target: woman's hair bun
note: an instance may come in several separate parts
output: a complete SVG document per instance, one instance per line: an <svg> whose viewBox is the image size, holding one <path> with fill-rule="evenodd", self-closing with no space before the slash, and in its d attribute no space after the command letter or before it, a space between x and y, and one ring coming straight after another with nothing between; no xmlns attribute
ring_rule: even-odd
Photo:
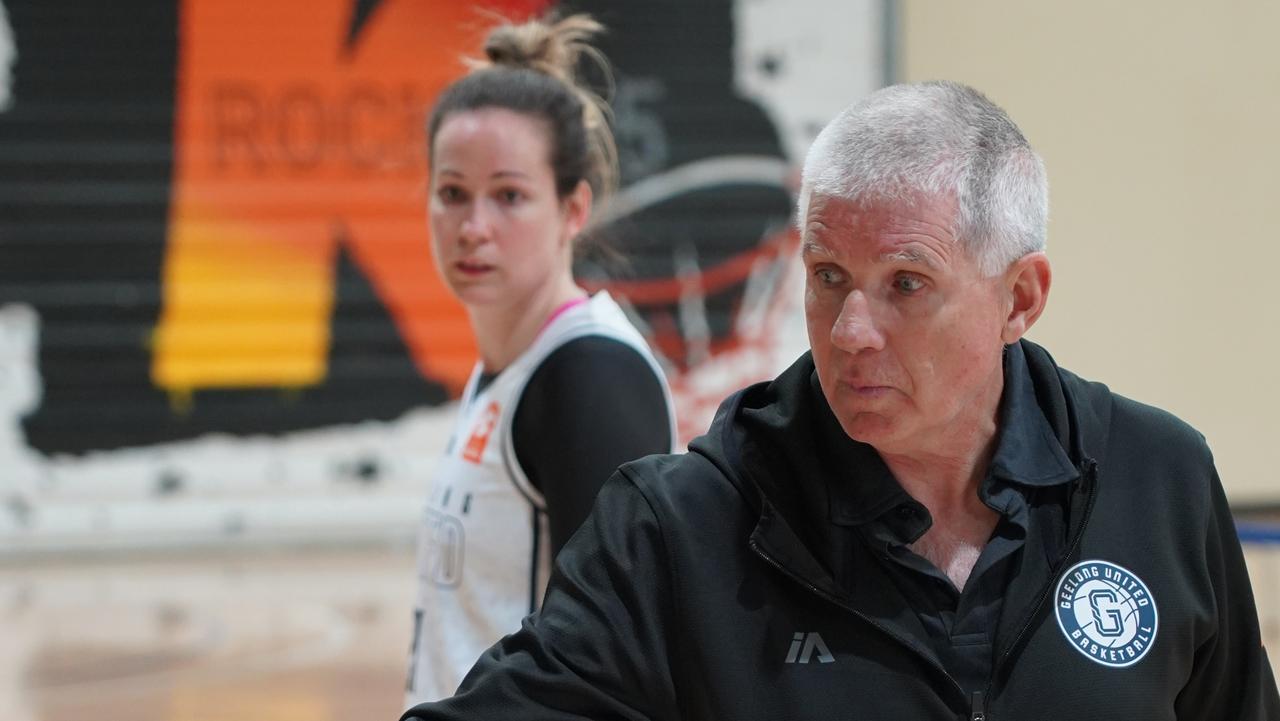
<svg viewBox="0 0 1280 721"><path fill-rule="evenodd" d="M492 30L485 41L484 52L489 65L532 69L560 79L575 86L575 74L580 60L585 54L598 63L603 61L598 52L589 42L592 37L604 31L604 27L586 14L577 14L556 21L533 19L520 24L504 24Z"/></svg>
<svg viewBox="0 0 1280 721"><path fill-rule="evenodd" d="M608 95L613 93L612 77L606 57L590 43L593 37L604 32L605 27L584 13L561 18L536 18L518 24L504 21L489 32L483 46L484 58L465 60L472 71L446 88L433 109L427 130L432 144L443 118L450 113L483 107L501 107L538 116L552 122L553 164L557 174L558 193L569 193L580 180L587 180L598 199L615 189L618 176L618 153L610 126L611 114L607 101L592 88L598 83Z"/></svg>

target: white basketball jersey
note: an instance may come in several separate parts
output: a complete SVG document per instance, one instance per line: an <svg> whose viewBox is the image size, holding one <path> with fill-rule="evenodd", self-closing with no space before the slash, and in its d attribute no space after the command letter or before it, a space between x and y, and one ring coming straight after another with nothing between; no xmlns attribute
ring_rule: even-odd
<svg viewBox="0 0 1280 721"><path fill-rule="evenodd" d="M604 336L630 345L647 360L662 383L667 405L673 450L676 436L674 410L663 373L644 340L609 294L601 291L587 301L567 309L546 326L528 349L481 390L476 389L484 367L476 365L461 398L458 422L431 483L418 541L418 584L407 692L409 706L450 696L484 650L504 636L518 630L521 620L539 607L550 569L549 534L544 498L529 481L516 459L511 428L518 402L531 376L546 357L568 341L587 336Z"/></svg>

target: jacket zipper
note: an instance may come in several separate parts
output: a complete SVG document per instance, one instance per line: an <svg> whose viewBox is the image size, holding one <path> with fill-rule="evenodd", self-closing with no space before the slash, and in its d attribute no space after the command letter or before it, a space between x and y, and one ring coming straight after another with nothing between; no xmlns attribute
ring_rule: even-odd
<svg viewBox="0 0 1280 721"><path fill-rule="evenodd" d="M850 606L834 595L817 587L785 567L766 553L755 540L751 540L749 544L751 548L757 555L782 573L813 593L855 616L893 639L917 655L919 655L907 640ZM964 690L956 680L938 663L927 657L922 657L948 679L961 697L965 694Z"/></svg>
<svg viewBox="0 0 1280 721"><path fill-rule="evenodd" d="M973 692L971 698L970 721L986 721L985 706L985 692Z"/></svg>
<svg viewBox="0 0 1280 721"><path fill-rule="evenodd" d="M1026 634L1052 590L1057 576L1056 571L1042 590L1041 594L1013 641L1007 646L999 659L993 664L992 673L985 690L973 693L971 712L971 721L990 721L984 710L985 699L991 692L996 674ZM1077 550L1081 542L1092 512L1096 498L1096 462L1089 458L1085 473L1089 476L1089 495L1086 503L1082 520L1063 558L1070 558Z"/></svg>
<svg viewBox="0 0 1280 721"><path fill-rule="evenodd" d="M1041 591L1040 596L1015 637L992 667L992 677L988 682L985 691L973 692L970 698L970 721L991 721L985 709L985 701L993 688L995 674L1024 637L1050 593L1056 579L1056 572ZM817 587L782 565L765 552L755 540L750 540L749 545L756 554L770 565L816 595L843 609L896 641L916 654L908 641L850 606L837 597ZM1081 542L1096 500L1096 462L1090 459L1086 469L1090 484L1089 494L1081 523L1072 539L1064 558L1068 558L1074 554ZM924 656L926 661L941 673L963 697L964 689L940 664Z"/></svg>

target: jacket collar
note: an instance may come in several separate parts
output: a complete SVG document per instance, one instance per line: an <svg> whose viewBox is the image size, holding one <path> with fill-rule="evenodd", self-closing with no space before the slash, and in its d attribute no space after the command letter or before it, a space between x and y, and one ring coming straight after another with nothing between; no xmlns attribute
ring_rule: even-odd
<svg viewBox="0 0 1280 721"><path fill-rule="evenodd" d="M996 447L987 475L1027 487L1047 487L1075 480L1079 473L1038 404L1022 346L1015 344L1007 348L1004 357L1004 387L1000 404ZM859 525L870 521L911 499L873 448L849 438L844 432L822 393L815 371L810 374L807 391L812 398L812 408L818 428L816 450L825 471L822 475L830 502L829 518L834 524Z"/></svg>
<svg viewBox="0 0 1280 721"><path fill-rule="evenodd" d="M1000 405L999 438L989 471L992 476L1027 486L1046 487L1075 480L1079 473L1037 401L1036 394L1023 345L1018 343L1006 347L1004 357L1004 373L1005 385Z"/></svg>
<svg viewBox="0 0 1280 721"><path fill-rule="evenodd" d="M822 525L804 521L814 517L814 498L806 499L803 491L814 487L813 479L826 478L819 439L822 423L837 423L820 393L813 393L814 362L808 351L774 380L749 386L724 401L707 435L694 440L689 448L714 463L739 490L747 503L763 516L756 533L770 547L790 558L816 574L822 567L809 549L820 547L823 540L814 529ZM1030 484L1059 482L1092 458L1102 460L1109 428L1110 402L1098 402L1110 394L1103 385L1087 383L1059 368L1044 349L1024 339L1017 344L1026 368L1025 383L1015 384L1009 403L1029 404L1033 396L1044 426L1009 441L1011 452L1015 444L1048 445L1055 461L1048 466L1008 462L999 466L999 473ZM907 497L895 480L892 485L880 484L853 508L829 509L832 518L854 523ZM846 468L884 468L877 454L863 444L850 444L847 453L871 456L841 457L837 462L866 461ZM862 494L859 483L843 484ZM1056 442L1058 452L1052 452L1051 440Z"/></svg>

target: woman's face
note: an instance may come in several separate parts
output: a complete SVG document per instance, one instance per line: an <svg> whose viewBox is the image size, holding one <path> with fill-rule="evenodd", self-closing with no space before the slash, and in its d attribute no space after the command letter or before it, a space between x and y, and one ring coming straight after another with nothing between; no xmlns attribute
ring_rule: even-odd
<svg viewBox="0 0 1280 721"><path fill-rule="evenodd" d="M450 114L437 130L432 156L429 215L433 251L438 270L454 294L467 306L523 307L549 284L570 277L573 240L587 220L592 195L585 181L564 199L557 197L547 125L537 118L504 109L486 108Z"/></svg>

